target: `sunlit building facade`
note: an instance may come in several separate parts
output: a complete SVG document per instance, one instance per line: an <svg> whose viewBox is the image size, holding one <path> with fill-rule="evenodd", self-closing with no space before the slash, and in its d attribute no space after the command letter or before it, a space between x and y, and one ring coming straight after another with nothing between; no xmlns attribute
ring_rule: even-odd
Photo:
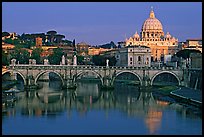
<svg viewBox="0 0 204 137"><path fill-rule="evenodd" d="M142 27L140 34L140 35L136 32L132 37L128 38L126 38L125 43L126 46L143 45L150 47L151 51L152 62L153 61L160 61L162 57L163 57L166 55L172 55L176 53L179 49L178 48L178 39L174 37L168 32L166 34L164 33L162 24L155 16L153 9L152 9L150 13L149 18L146 19L143 24Z"/></svg>
<svg viewBox="0 0 204 137"><path fill-rule="evenodd" d="M202 39L187 39L186 41L186 45L187 45L185 49L190 49L197 50L201 51L202 54Z"/></svg>
<svg viewBox="0 0 204 137"><path fill-rule="evenodd" d="M118 49L115 56L117 60L116 66L127 66L144 67L150 67L151 65L151 51L149 47L145 46L129 46L122 48Z"/></svg>

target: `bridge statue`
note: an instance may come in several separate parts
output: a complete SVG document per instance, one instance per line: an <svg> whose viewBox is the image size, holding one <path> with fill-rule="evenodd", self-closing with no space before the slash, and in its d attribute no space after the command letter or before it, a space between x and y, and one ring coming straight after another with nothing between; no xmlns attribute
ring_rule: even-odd
<svg viewBox="0 0 204 137"><path fill-rule="evenodd" d="M49 60L48 59L44 59L44 65L49 65Z"/></svg>
<svg viewBox="0 0 204 137"><path fill-rule="evenodd" d="M60 64L65 65L65 58L63 54L62 59L62 63Z"/></svg>
<svg viewBox="0 0 204 137"><path fill-rule="evenodd" d="M16 65L16 59L12 59L11 62L12 67L13 66Z"/></svg>
<svg viewBox="0 0 204 137"><path fill-rule="evenodd" d="M106 59L106 67L110 66L109 65L109 59Z"/></svg>
<svg viewBox="0 0 204 137"><path fill-rule="evenodd" d="M76 55L74 55L73 60L73 65L76 66L77 64L77 59Z"/></svg>

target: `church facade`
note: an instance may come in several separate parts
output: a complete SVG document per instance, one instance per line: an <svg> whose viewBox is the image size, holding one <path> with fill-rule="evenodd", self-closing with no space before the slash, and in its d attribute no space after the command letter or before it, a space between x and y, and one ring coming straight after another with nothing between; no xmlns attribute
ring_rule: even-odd
<svg viewBox="0 0 204 137"><path fill-rule="evenodd" d="M151 55L152 61L162 61L165 55L173 55L179 50L178 47L178 39L174 37L168 32L166 34L164 33L162 24L155 16L153 9L152 8L149 16L150 17L146 19L143 24L142 27L140 34L137 33L137 30L136 32L132 37L128 38L126 38L125 42L125 46L134 46L143 45L149 47L151 50Z"/></svg>

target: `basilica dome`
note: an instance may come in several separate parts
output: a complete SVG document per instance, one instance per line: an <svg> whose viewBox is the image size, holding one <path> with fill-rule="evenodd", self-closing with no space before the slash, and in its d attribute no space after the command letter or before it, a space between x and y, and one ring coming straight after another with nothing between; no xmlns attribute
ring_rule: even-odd
<svg viewBox="0 0 204 137"><path fill-rule="evenodd" d="M135 34L134 33L134 38L140 38L139 33L138 35L137 30Z"/></svg>
<svg viewBox="0 0 204 137"><path fill-rule="evenodd" d="M142 31L155 31L155 30L159 32L162 32L163 30L163 28L161 22L156 18L154 13L153 10L151 10L150 15L150 17L144 21L142 28Z"/></svg>

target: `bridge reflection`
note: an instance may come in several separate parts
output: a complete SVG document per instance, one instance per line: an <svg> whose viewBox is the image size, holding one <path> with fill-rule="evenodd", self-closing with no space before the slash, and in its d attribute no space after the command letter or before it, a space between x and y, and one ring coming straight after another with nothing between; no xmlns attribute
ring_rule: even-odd
<svg viewBox="0 0 204 137"><path fill-rule="evenodd" d="M67 112L67 117L71 118L72 114L75 111L84 117L92 110L101 110L105 111L108 117L109 110L118 110L123 113L128 117L139 117L144 120L144 122L148 129L150 134L155 134L158 128L160 128L163 114L163 110L172 106L173 109L178 109L182 114L182 115L186 116L187 112L183 107L173 104L169 102L156 99L153 93L144 91L143 92L135 91L130 88L132 91L122 89L120 92L114 91L110 92L101 91L97 84L93 84L93 85L85 88L86 84L80 83L77 90L69 90L71 89L57 91L47 90L42 89L30 92L21 92L17 94L17 100L13 104L11 108L7 108L7 112L5 112L5 115L10 116L16 114L16 111L20 111L21 115L29 116L40 117L44 116L52 118ZM89 89L87 90L81 90L83 89Z"/></svg>

